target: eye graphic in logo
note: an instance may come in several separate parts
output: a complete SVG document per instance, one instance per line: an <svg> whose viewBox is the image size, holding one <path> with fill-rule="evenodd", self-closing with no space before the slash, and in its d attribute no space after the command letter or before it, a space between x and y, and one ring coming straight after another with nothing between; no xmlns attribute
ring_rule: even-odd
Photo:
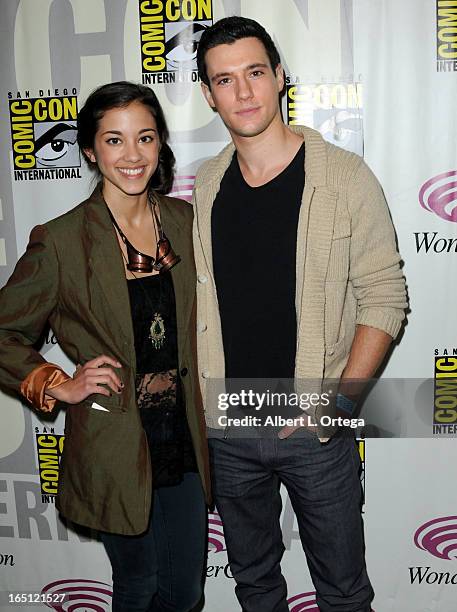
<svg viewBox="0 0 457 612"><path fill-rule="evenodd" d="M287 601L289 608L289 612L319 612L319 609L317 605L315 596L315 592L306 592L308 593L303 593L290 597Z"/></svg>
<svg viewBox="0 0 457 612"><path fill-rule="evenodd" d="M190 202L192 198L192 192L195 179L195 175L176 175L174 180L171 193L169 195L173 197L177 197L185 200Z"/></svg>
<svg viewBox="0 0 457 612"><path fill-rule="evenodd" d="M208 552L218 553L226 550L225 539L223 529L223 524L220 516L217 511L216 512L208 514Z"/></svg>
<svg viewBox="0 0 457 612"><path fill-rule="evenodd" d="M52 601L45 605L59 612L86 612L89 610L96 612L109 612L111 609L112 591L112 587L105 583L93 580L77 579L70 579L53 582L42 588L42 595L54 595L56 600L59 594L65 594L65 598L63 602Z"/></svg>
<svg viewBox="0 0 457 612"><path fill-rule="evenodd" d="M457 559L457 516L449 516L431 520L418 528L414 536L414 542L417 547L430 553L434 556L441 559L448 560Z"/></svg>
<svg viewBox="0 0 457 612"><path fill-rule="evenodd" d="M65 123L61 122L44 122L35 124L35 146L36 168L43 168L68 167L75 167L80 166L80 160L79 151L76 140L77 138L77 131L76 124L72 122Z"/></svg>
<svg viewBox="0 0 457 612"><path fill-rule="evenodd" d="M419 201L422 207L427 210L434 213L443 219L452 222L457 222L457 170L453 170L438 175L425 182L419 193Z"/></svg>
<svg viewBox="0 0 457 612"><path fill-rule="evenodd" d="M174 71L186 69L187 70L197 70L196 58L197 50L199 41L204 30L211 25L211 22L200 23L194 22L189 24L182 23L166 24L166 32L167 40L165 44L165 54L167 61L167 70Z"/></svg>
<svg viewBox="0 0 457 612"><path fill-rule="evenodd" d="M354 136L358 135L362 136L362 120L360 112L341 110L332 115L324 120L320 124L316 126L323 137L328 141L346 148L349 142ZM325 113L321 112L320 115L328 115L328 112Z"/></svg>

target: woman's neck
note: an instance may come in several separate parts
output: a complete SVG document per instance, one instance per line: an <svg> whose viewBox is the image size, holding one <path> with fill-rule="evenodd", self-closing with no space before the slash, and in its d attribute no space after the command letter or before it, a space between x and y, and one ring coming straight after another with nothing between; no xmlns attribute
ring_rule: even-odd
<svg viewBox="0 0 457 612"><path fill-rule="evenodd" d="M104 183L102 187L103 198L119 224L135 227L141 227L146 216L149 218L150 214L150 208L148 200L148 193L146 189L142 194L134 195L125 194L118 189Z"/></svg>

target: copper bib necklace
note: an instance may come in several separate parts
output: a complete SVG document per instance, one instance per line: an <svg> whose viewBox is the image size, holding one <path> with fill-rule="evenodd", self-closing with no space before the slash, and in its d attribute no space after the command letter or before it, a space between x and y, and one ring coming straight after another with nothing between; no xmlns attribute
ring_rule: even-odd
<svg viewBox="0 0 457 612"><path fill-rule="evenodd" d="M122 231L108 206L107 207L111 220L126 247L128 261L125 265L130 272L150 273L154 270L163 273L168 271L180 261L180 256L176 255L173 250L170 243L163 230L156 210L157 202L148 195L148 202L152 216L156 233L158 238L155 257L143 253L134 247Z"/></svg>

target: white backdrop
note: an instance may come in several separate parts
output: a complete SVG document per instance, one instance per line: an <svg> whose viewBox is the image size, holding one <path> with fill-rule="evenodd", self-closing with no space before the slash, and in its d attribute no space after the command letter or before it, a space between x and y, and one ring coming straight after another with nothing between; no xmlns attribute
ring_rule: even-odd
<svg viewBox="0 0 457 612"><path fill-rule="evenodd" d="M407 327L385 370L384 377L432 379L446 366L451 386L457 383L457 345L455 260L457 249L457 1L423 0L171 0L0 0L0 284L5 283L25 246L31 228L67 210L86 197L91 188L91 176L75 150L73 115L59 112L65 98L77 97L79 107L92 89L105 82L124 79L151 84L165 109L179 166L174 193L189 200L195 171L203 160L219 151L229 138L225 128L202 99L190 47L163 45L193 20L204 26L226 15L239 14L257 19L271 32L282 56L288 85L283 101L284 119L318 128L329 141L363 155L383 185L395 224L411 301ZM403 400L401 409L418 417L429 427L430 439L366 440L361 450L365 460L365 520L368 569L376 592L375 612L455 612L457 597L457 504L453 479L457 454L455 439L445 439L445 420L436 408L432 381L425 401ZM0 399L0 609L29 609L19 604L8 603L7 592L46 592L72 585L82 594L76 609L110 610L110 568L102 547L86 532L66 528L56 514L53 494L58 474L58 443L63 431L63 414L54 421L41 420L15 398L1 394ZM317 611L313 589L302 553L296 521L286 495L281 520L286 548L283 566L289 589L290 611ZM205 612L228 612L238 610L219 516L211 513ZM47 358L74 371L49 334L42 348ZM457 392L450 390L448 424L457 423ZM156 33L147 30L150 15L158 16ZM59 132L62 143L51 149L52 131ZM98 609L86 599L89 592L99 597ZM39 463L40 448L52 459ZM433 423L441 428L433 437Z"/></svg>

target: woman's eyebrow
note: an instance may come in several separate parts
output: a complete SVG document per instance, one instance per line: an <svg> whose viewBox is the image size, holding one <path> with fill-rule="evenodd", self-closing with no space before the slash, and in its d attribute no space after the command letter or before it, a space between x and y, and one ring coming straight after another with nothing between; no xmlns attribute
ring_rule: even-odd
<svg viewBox="0 0 457 612"><path fill-rule="evenodd" d="M107 130L101 134L103 136L107 134L123 135L122 134L122 132L117 130ZM147 128L140 129L138 133L143 133L149 131L157 132L156 131L156 129L155 129L151 127Z"/></svg>

